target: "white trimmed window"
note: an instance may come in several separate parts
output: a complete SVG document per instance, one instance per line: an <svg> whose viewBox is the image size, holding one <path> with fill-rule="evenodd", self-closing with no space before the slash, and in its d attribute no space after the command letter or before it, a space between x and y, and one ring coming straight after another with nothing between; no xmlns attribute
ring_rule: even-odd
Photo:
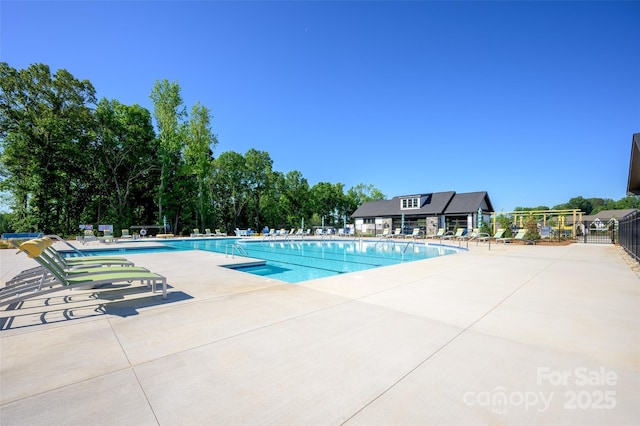
<svg viewBox="0 0 640 426"><path fill-rule="evenodd" d="M405 198L401 199L401 208L402 210L409 209L418 209L420 206L419 197L412 197L410 198Z"/></svg>

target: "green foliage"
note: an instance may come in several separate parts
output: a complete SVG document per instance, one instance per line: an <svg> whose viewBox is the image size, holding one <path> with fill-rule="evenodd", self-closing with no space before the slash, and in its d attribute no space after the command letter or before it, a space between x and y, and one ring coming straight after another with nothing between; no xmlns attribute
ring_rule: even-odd
<svg viewBox="0 0 640 426"><path fill-rule="evenodd" d="M532 240L539 240L541 237L538 231L538 224L536 218L532 216L528 217L524 224L526 231L525 235L525 239Z"/></svg>
<svg viewBox="0 0 640 426"><path fill-rule="evenodd" d="M187 172L193 175L197 189L197 215L195 215L199 221L199 226L196 219L195 226L203 229L207 226L207 222L211 212L208 201L211 197L210 187L208 183L212 167L213 159L213 150L218 143L216 136L212 133L210 123L210 113L208 109L197 102L192 109L187 130L187 134L184 152L185 166Z"/></svg>
<svg viewBox="0 0 640 426"><path fill-rule="evenodd" d="M544 210L549 210L551 209L547 206L543 205L536 207L523 207L519 206L514 209L514 211L525 211Z"/></svg>
<svg viewBox="0 0 640 426"><path fill-rule="evenodd" d="M170 82L165 79L156 82L151 92L150 97L154 106L154 115L158 129L158 148L160 167L160 179L158 187L158 210L157 223L162 222L166 215L173 224L173 229L177 229L177 223L180 216L176 209L169 209L169 211L163 211L164 206L181 199L184 194L175 190L179 185L175 178L184 165L182 154L183 147L187 131L184 121L186 114L180 93L181 89L177 82ZM183 206L180 202L177 206Z"/></svg>
<svg viewBox="0 0 640 426"><path fill-rule="evenodd" d="M503 237L508 238L513 237L512 226L511 218L508 217L504 215L500 214L501 215L498 215L496 220L498 225L498 228L506 230L505 231Z"/></svg>
<svg viewBox="0 0 640 426"><path fill-rule="evenodd" d="M323 217L327 226L340 226L364 202L386 198L374 185L359 184L347 191L341 183L321 182L311 187L299 171L281 173L272 169L273 162L267 152L251 149L244 155L232 151L223 153L214 159L213 151L219 142L211 129L211 112L197 102L187 115L178 83L165 80L156 81L150 93L156 126L154 131L151 112L137 105L125 105L115 100L102 99L96 103L95 90L89 81L77 79L64 69L52 74L47 65L36 64L19 71L0 62L0 191L11 211L0 224L6 231L41 231L69 236L78 234L79 224L113 224L116 230L138 224L162 224L165 216L175 234L189 234L192 228L219 228L227 232L236 227L298 227L304 217L306 226L321 225Z"/></svg>
<svg viewBox="0 0 640 426"><path fill-rule="evenodd" d="M484 221L482 224L481 228L480 226L480 233L491 235L493 235L490 225L487 221Z"/></svg>
<svg viewBox="0 0 640 426"><path fill-rule="evenodd" d="M18 70L1 61L0 66L0 136L2 156L2 170L5 175L3 186L13 194L12 210L15 214L15 228L33 227L45 232L58 231L66 234L77 225L75 219L87 198L81 191L86 187L90 172L88 165L91 160L89 145L94 125L93 117L90 106L95 103L95 90L87 80L78 80L63 68L52 75L48 66L41 64L35 64L26 69Z"/></svg>
<svg viewBox="0 0 640 426"><path fill-rule="evenodd" d="M91 145L93 161L88 166L92 171L90 186L99 197L93 199L107 208L100 209L93 203L86 203L87 221L91 223L95 219L100 223L113 223L116 229L126 228L135 223L142 223L134 219L134 212L141 193L154 191L155 184L158 180L157 153L155 136L149 111L137 105L129 106L121 104L116 100L109 101L103 98L98 104L94 113L96 122L95 139ZM146 217L144 223L148 223L154 217Z"/></svg>

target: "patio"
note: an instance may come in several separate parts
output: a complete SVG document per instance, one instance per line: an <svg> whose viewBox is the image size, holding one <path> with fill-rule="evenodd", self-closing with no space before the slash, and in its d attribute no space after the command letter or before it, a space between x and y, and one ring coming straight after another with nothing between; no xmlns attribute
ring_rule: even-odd
<svg viewBox="0 0 640 426"><path fill-rule="evenodd" d="M232 261L223 255L201 251L129 255L129 259L167 277L171 286L167 300L137 285L80 291L65 291L27 301L18 309L0 311L0 417L3 425L67 424L163 424L321 424L583 424L587 425L640 424L640 289L638 277L614 245L521 246L471 244L469 252L291 285L217 266ZM32 263L14 250L1 250L0 261L2 283Z"/></svg>

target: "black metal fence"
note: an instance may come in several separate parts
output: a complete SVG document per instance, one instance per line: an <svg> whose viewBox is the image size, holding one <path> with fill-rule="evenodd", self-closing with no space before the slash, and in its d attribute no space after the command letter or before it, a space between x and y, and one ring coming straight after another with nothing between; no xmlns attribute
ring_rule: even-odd
<svg viewBox="0 0 640 426"><path fill-rule="evenodd" d="M585 221L579 226L578 231L577 241L585 243L608 244L616 243L617 233L615 221L604 222L596 221Z"/></svg>
<svg viewBox="0 0 640 426"><path fill-rule="evenodd" d="M638 261L640 261L640 211L636 211L625 216L619 220L618 229L618 236L620 245L623 247L628 254Z"/></svg>

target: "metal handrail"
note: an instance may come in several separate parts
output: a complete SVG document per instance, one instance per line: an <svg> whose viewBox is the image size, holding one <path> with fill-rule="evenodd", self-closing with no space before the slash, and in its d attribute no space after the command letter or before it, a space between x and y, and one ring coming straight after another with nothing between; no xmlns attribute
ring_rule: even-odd
<svg viewBox="0 0 640 426"><path fill-rule="evenodd" d="M231 247L231 257L234 258L235 256L235 251L237 250L239 254L244 256L249 257L249 256L245 248L240 245L236 243L231 243L233 244L226 244L225 249L225 257L229 257L228 249Z"/></svg>

